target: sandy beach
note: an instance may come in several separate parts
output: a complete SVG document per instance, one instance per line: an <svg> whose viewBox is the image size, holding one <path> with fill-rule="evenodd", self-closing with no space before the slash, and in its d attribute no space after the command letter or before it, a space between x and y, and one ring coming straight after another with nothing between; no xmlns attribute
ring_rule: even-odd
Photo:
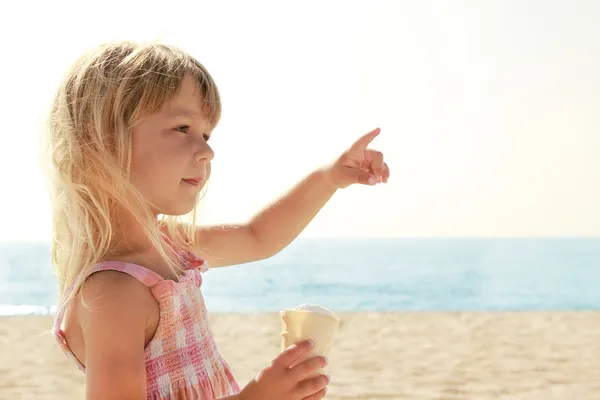
<svg viewBox="0 0 600 400"><path fill-rule="evenodd" d="M537 400L596 400L600 399L600 312L446 313L353 313L340 315L342 321L339 336L330 356L330 372L332 379L327 398L333 400L384 399L439 400L480 399ZM47 332L51 326L51 316L0 317L0 399L84 399L84 378L74 365L66 359ZM243 385L278 353L280 343L278 314L216 314L211 317L215 335L222 352L232 367L239 382Z"/></svg>

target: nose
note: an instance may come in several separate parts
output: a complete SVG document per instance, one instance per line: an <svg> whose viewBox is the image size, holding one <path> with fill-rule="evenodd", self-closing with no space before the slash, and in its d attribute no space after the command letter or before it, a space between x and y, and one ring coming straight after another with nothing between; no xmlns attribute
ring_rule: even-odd
<svg viewBox="0 0 600 400"><path fill-rule="evenodd" d="M210 145L203 140L200 141L202 142L198 144L198 147L195 156L196 159L201 162L209 162L213 160L214 156L214 152Z"/></svg>

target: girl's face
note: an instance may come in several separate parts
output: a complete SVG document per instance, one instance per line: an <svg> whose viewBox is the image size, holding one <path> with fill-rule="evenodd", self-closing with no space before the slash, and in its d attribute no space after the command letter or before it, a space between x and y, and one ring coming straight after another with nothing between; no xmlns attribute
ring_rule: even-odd
<svg viewBox="0 0 600 400"><path fill-rule="evenodd" d="M201 110L202 98L192 77L186 75L179 90L172 100L165 104L162 110L143 119L132 131L132 172L131 181L140 192L151 204L154 214L179 215L186 214L192 210L197 201L199 193L210 176L211 162L215 154L207 142L213 129L203 116Z"/></svg>

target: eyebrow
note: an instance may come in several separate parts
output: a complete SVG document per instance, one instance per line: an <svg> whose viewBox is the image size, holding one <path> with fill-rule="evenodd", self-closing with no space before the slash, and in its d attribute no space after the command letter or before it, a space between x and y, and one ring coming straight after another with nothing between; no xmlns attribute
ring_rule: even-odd
<svg viewBox="0 0 600 400"><path fill-rule="evenodd" d="M204 128L204 129L212 131L215 127L208 120L204 115L194 110L186 108L177 108L173 108L168 110L165 114L168 119L184 116L182 117L198 118Z"/></svg>
<svg viewBox="0 0 600 400"><path fill-rule="evenodd" d="M194 117L194 116L203 118L203 115L194 110L182 108L174 108L169 110L165 115L169 117L182 116Z"/></svg>

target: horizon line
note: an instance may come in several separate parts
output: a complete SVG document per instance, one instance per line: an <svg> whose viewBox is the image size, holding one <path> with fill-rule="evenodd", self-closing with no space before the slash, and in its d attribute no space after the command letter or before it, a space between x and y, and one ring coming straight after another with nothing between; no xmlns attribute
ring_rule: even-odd
<svg viewBox="0 0 600 400"><path fill-rule="evenodd" d="M344 236L340 235L336 236L314 236L299 236L293 241L302 240L392 240L600 240L600 235L564 235L542 236L538 235L526 236L520 235L510 236L506 235L490 236L425 236ZM37 239L31 240L24 240L18 239L16 240L0 240L0 244L51 244L51 240L41 240Z"/></svg>

